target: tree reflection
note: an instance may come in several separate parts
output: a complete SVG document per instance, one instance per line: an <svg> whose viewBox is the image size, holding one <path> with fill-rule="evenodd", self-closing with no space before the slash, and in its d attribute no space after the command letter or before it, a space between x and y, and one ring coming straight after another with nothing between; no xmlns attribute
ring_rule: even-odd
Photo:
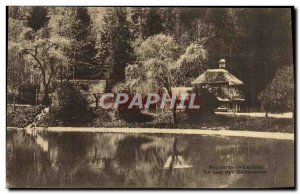
<svg viewBox="0 0 300 194"><path fill-rule="evenodd" d="M134 135L99 133L39 133L35 136L30 136L22 132L7 132L7 177L8 185L19 187L227 187L248 185L257 186L267 186L271 187L280 183L284 186L292 184L293 172L293 142L279 141L273 141L257 139L198 136L146 135ZM212 165L218 166L227 165L235 166L244 164L261 164L268 170L267 174L258 176L232 175L204 175L203 170ZM50 145L44 147L43 142Z"/></svg>
<svg viewBox="0 0 300 194"><path fill-rule="evenodd" d="M119 164L124 167L127 168L134 164L137 160L139 156L140 146L144 143L151 141L149 138L143 137L139 137L129 136L119 141L118 144L116 154L116 159L117 159Z"/></svg>

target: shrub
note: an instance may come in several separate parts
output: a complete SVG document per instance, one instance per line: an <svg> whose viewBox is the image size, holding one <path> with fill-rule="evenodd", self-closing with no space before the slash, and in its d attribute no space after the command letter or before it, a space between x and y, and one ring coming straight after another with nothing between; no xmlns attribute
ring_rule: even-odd
<svg viewBox="0 0 300 194"><path fill-rule="evenodd" d="M35 117L40 113L40 109L42 109L38 106L34 106L26 107L24 106L20 107L16 107L14 112L12 106L10 106L9 108L8 106L7 124L7 126L12 127L16 127L21 128L25 127L31 123L32 123Z"/></svg>
<svg viewBox="0 0 300 194"><path fill-rule="evenodd" d="M71 83L67 82L63 82L57 89L57 90L54 95L53 102L53 106L51 112L50 117L54 117L48 121L53 121L58 120L55 122L57 122L65 126L79 126L86 122L91 121L93 117L92 111L89 109L87 100L85 98L78 88L74 87Z"/></svg>
<svg viewBox="0 0 300 194"><path fill-rule="evenodd" d="M216 96L207 88L194 88L192 93L194 93L196 94L196 98L195 100L196 104L200 104L200 109L192 110L194 109L187 109L188 114L191 115L196 115L199 113L200 114L204 116L209 116L213 114L214 114L214 109L218 107L218 102ZM197 114L195 114L196 112Z"/></svg>
<svg viewBox="0 0 300 194"><path fill-rule="evenodd" d="M109 113L109 112L106 111L102 109L96 109L94 112L95 117L93 121L94 122L88 123L87 127L103 127L107 125L107 124L111 124L113 123L113 119Z"/></svg>
<svg viewBox="0 0 300 194"><path fill-rule="evenodd" d="M294 112L294 73L293 66L285 66L280 69L277 72L271 83L266 87L266 89L261 92L258 97L261 103L262 108L266 113L266 117L268 112L276 113L280 113L290 111Z"/></svg>
<svg viewBox="0 0 300 194"><path fill-rule="evenodd" d="M36 91L37 87L35 85L29 84L24 84L19 87L19 99L18 103L25 104L32 104L32 105L36 103Z"/></svg>
<svg viewBox="0 0 300 194"><path fill-rule="evenodd" d="M153 120L154 119L153 116L146 114L142 113L139 111L136 112L129 109L125 109L117 112L117 116L118 118L123 120L127 122L136 122L140 123L149 122Z"/></svg>

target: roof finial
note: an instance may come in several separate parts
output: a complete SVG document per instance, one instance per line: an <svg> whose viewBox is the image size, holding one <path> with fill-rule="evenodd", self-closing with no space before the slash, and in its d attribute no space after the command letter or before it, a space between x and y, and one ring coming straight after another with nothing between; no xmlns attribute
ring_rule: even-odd
<svg viewBox="0 0 300 194"><path fill-rule="evenodd" d="M225 59L221 59L219 62L219 68L221 69L225 69L226 67L226 63Z"/></svg>

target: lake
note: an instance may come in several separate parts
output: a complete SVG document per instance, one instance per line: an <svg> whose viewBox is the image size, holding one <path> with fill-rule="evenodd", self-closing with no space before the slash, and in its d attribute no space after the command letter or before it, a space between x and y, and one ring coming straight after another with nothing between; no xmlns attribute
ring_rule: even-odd
<svg viewBox="0 0 300 194"><path fill-rule="evenodd" d="M25 130L8 130L7 135L7 150L6 154L7 186L13 188L106 188L263 188L294 187L294 141L288 140L276 140L259 138L239 137L230 137L195 135L141 134L79 132L56 132L38 131L35 135L27 134Z"/></svg>

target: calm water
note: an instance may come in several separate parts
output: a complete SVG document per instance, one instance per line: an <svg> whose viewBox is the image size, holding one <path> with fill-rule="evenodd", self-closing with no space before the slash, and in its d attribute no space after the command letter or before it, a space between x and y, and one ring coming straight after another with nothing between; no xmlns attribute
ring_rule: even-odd
<svg viewBox="0 0 300 194"><path fill-rule="evenodd" d="M71 133L39 132L35 137L23 131L7 131L7 186L12 187L77 187L81 188L88 187L106 187L110 188L119 187L176 187L217 188L256 187L262 188L279 187L289 187L294 185L294 141L272 140L249 138L203 136L195 135L145 135L106 133L85 133L81 132ZM213 170L212 166L228 166L237 170L231 174L221 170ZM261 166L257 170L250 169L251 174L236 172L243 166ZM253 171L259 174L252 174Z"/></svg>

